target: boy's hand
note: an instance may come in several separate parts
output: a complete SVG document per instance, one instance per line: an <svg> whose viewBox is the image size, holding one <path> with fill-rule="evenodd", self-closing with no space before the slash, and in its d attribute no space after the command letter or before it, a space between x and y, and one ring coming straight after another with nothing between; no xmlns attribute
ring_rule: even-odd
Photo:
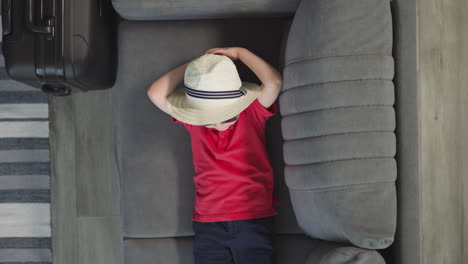
<svg viewBox="0 0 468 264"><path fill-rule="evenodd" d="M228 57L232 60L234 61L238 59L238 47L227 47L223 48L212 48L205 52L205 54L212 54L214 53L227 56Z"/></svg>

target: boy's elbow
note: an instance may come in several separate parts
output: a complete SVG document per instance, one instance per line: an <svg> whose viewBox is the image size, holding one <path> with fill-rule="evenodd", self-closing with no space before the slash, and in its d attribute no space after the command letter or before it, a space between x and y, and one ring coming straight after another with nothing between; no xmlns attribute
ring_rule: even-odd
<svg viewBox="0 0 468 264"><path fill-rule="evenodd" d="M150 99L152 99L152 101L162 101L164 97L162 94L157 92L157 90L153 89L151 89L151 87L147 90L147 94Z"/></svg>
<svg viewBox="0 0 468 264"><path fill-rule="evenodd" d="M151 88L150 86L147 90L147 93L148 97L151 97L149 98L154 97L154 91L153 93Z"/></svg>
<svg viewBox="0 0 468 264"><path fill-rule="evenodd" d="M149 90L148 89L147 94L148 96L153 103L154 104L165 113L168 113L167 102L167 98L158 95L153 93Z"/></svg>
<svg viewBox="0 0 468 264"><path fill-rule="evenodd" d="M277 85L281 88L283 81L281 78L276 81Z"/></svg>
<svg viewBox="0 0 468 264"><path fill-rule="evenodd" d="M149 97L151 101L157 105L161 103L163 100L161 96L155 93L150 90L147 91L147 96Z"/></svg>
<svg viewBox="0 0 468 264"><path fill-rule="evenodd" d="M271 82L271 86L276 88L277 90L281 90L282 84L282 79L280 78L276 79L275 79Z"/></svg>
<svg viewBox="0 0 468 264"><path fill-rule="evenodd" d="M147 90L148 97L149 96L153 97L157 96L157 92L158 90L157 88L154 84L150 86Z"/></svg>
<svg viewBox="0 0 468 264"><path fill-rule="evenodd" d="M276 78L273 78L268 81L269 85L279 87L283 86L282 85L282 83L283 81L281 76L277 76Z"/></svg>
<svg viewBox="0 0 468 264"><path fill-rule="evenodd" d="M276 77L275 82L281 86L283 81L281 74L278 74L277 79Z"/></svg>

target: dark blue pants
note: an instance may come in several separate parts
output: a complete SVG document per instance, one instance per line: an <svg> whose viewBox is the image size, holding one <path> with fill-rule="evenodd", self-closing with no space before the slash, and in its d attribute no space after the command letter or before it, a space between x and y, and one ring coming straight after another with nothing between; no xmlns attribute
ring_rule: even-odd
<svg viewBox="0 0 468 264"><path fill-rule="evenodd" d="M207 223L192 221L192 225L195 235L193 246L193 251L195 264L273 264L274 258L273 240L274 232L273 226L274 220L274 216L261 218Z"/></svg>

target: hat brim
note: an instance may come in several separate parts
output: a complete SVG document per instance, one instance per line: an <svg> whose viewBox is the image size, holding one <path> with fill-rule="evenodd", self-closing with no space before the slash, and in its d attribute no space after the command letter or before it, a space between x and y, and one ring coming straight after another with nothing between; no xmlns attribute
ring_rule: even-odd
<svg viewBox="0 0 468 264"><path fill-rule="evenodd" d="M234 102L229 104L215 109L207 107L202 109L194 107L186 99L185 89L177 89L168 96L168 111L171 116L180 121L194 125L202 125L220 123L237 115L250 105L261 93L261 87L255 83L247 82L242 82L242 86L247 90L246 94L240 97Z"/></svg>

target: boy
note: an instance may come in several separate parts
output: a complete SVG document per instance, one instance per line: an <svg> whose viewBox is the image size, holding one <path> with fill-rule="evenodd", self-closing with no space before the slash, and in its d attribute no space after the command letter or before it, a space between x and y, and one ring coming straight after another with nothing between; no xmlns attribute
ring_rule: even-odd
<svg viewBox="0 0 468 264"><path fill-rule="evenodd" d="M150 86L147 93L152 102L163 111L171 115L173 122L182 124L190 132L195 172L194 182L196 187L194 213L192 217L192 227L195 233L193 252L196 264L223 263L250 264L273 263L274 253L272 242L273 234L273 216L277 214L273 206L281 203L273 195L273 172L265 147L265 125L268 118L277 112L276 100L281 89L282 81L280 73L263 60L244 48L235 47L209 49L202 56L167 73ZM241 81L233 61L238 59L246 64L261 80L261 85ZM184 79L185 89L174 89Z"/></svg>

